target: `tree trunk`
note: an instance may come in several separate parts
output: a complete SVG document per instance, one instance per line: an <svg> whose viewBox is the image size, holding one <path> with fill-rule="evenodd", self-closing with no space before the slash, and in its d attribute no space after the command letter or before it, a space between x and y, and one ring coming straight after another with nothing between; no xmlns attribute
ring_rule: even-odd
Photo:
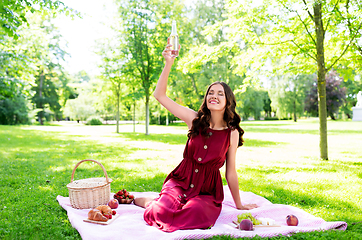
<svg viewBox="0 0 362 240"><path fill-rule="evenodd" d="M133 132L135 132L135 112L136 104L135 100L133 100Z"/></svg>
<svg viewBox="0 0 362 240"><path fill-rule="evenodd" d="M198 98L200 99L200 96L197 88L195 79L194 78L193 74L189 74L190 77L192 81L192 84Z"/></svg>
<svg viewBox="0 0 362 240"><path fill-rule="evenodd" d="M293 104L293 114L294 122L297 122L297 118L296 107L296 99L294 99Z"/></svg>
<svg viewBox="0 0 362 240"><path fill-rule="evenodd" d="M146 133L144 134L149 135L149 128L148 130L149 126L149 94L146 93L146 103L145 101L146 109L146 122L145 120Z"/></svg>
<svg viewBox="0 0 362 240"><path fill-rule="evenodd" d="M39 77L39 100L40 100L39 104L39 108L42 108L43 110L43 111L39 112L38 113L38 120L40 124L41 125L45 124L43 123L43 119L44 112L42 96L43 85L44 77L44 73L42 70Z"/></svg>
<svg viewBox="0 0 362 240"><path fill-rule="evenodd" d="M325 66L324 49L324 41L325 33L323 28L322 11L322 4L320 1L316 0L314 4L314 17L316 36L317 63L318 69L318 102L319 120L320 142L320 159L328 160L327 132L327 118L326 95L326 84L325 77L326 70Z"/></svg>
<svg viewBox="0 0 362 240"><path fill-rule="evenodd" d="M117 87L118 88L117 91L117 110L116 123L117 127L116 132L119 133L119 125L120 109L120 82Z"/></svg>

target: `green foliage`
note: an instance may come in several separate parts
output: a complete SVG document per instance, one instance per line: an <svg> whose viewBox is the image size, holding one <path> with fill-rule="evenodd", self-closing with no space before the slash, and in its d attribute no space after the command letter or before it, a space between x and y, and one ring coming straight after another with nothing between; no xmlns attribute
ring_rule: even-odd
<svg viewBox="0 0 362 240"><path fill-rule="evenodd" d="M211 49L208 55L211 58L220 51L220 48L236 44L240 46L232 62L237 65L234 72L257 78L264 73L270 76L289 74L312 74L317 73L318 81L318 99L320 126L320 157L328 160L327 135L327 116L325 78L325 74L335 66L337 62L351 61L347 52L356 57L356 49L350 48L351 43L358 43L361 36L362 22L361 16L362 7L360 1L356 0L348 1L337 1L332 0L324 1L315 0L311 1L299 1L295 0L281 1L264 0L256 4L252 1L243 2L230 0L227 5L227 19L215 24L207 30L209 34L217 32L221 26L229 27L227 34L229 41ZM342 29L349 29L347 35Z"/></svg>
<svg viewBox="0 0 362 240"><path fill-rule="evenodd" d="M255 120L259 120L263 111L268 108L268 106L264 106L266 105L269 98L268 93L266 90L262 89L257 89L253 87L246 87L246 89L244 92L238 91L235 92L235 96L237 101L237 109L240 113L243 120L248 120L248 118L252 116Z"/></svg>
<svg viewBox="0 0 362 240"><path fill-rule="evenodd" d="M181 46L182 44L181 53L185 54L176 60L176 72L171 72L170 91L170 95L180 103L193 109L198 110L202 102L205 91L210 84L216 81L224 81L234 90L238 90L243 83L245 76L235 73L235 65L232 60L238 47L232 44L226 46L221 44L227 41L226 30L223 26L219 26L213 33L206 33L205 28L213 24L226 20L225 1L215 0L210 2L206 1L196 1L194 8L189 10L191 14L188 24L183 23L185 29L183 32Z"/></svg>
<svg viewBox="0 0 362 240"><path fill-rule="evenodd" d="M4 34L17 39L22 34L19 31L19 27L24 24L29 25L28 17L28 13L33 13L50 12L56 10L60 12L64 12L68 15L71 13L73 16L73 11L69 8L64 5L64 3L58 0L2 0L0 4L0 35ZM55 12L52 13L55 14Z"/></svg>
<svg viewBox="0 0 362 240"><path fill-rule="evenodd" d="M101 117L94 116L89 117L86 121L86 125L102 125L103 123L103 119L99 118Z"/></svg>
<svg viewBox="0 0 362 240"><path fill-rule="evenodd" d="M39 122L43 125L43 120L55 119L60 120L62 116L61 108L65 103L68 98L74 97L74 90L68 86L69 76L62 67L61 63L66 55L61 46L62 39L56 28L50 23L50 13L45 15L33 14L28 16L26 20L29 24L29 28L23 27L16 30L21 36L15 40L5 35L0 35L0 99L8 99L7 103L14 101L14 96L25 98L26 104L29 100L34 104L24 107L19 103L16 110L17 114L28 115L28 110L41 109L41 111L36 111Z"/></svg>
<svg viewBox="0 0 362 240"><path fill-rule="evenodd" d="M78 97L79 98L68 100L67 102L64 109L64 115L71 118L71 119L78 120L85 120L89 117L95 114L96 112L95 108L93 106L94 100L89 93L87 94L86 92L82 92Z"/></svg>
<svg viewBox="0 0 362 240"><path fill-rule="evenodd" d="M23 95L17 95L12 98L7 98L0 100L0 125L8 125L21 124L25 124L29 122L28 115L27 101L26 100Z"/></svg>
<svg viewBox="0 0 362 240"><path fill-rule="evenodd" d="M310 89L314 76L312 75L299 75L284 75L279 77L275 77L272 82L272 85L269 91L271 98L271 104L272 108L276 110L276 114L279 119L287 118L291 118L293 116L294 121L298 121L296 119L303 115L304 111L304 105L305 97L307 93Z"/></svg>

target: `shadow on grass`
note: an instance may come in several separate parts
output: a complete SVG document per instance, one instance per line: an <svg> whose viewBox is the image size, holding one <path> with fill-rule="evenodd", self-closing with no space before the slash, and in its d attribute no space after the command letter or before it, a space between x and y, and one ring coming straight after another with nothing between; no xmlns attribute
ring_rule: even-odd
<svg viewBox="0 0 362 240"><path fill-rule="evenodd" d="M183 134L154 134L148 135L137 133L120 133L119 136L123 138L128 139L132 141L147 141L160 142L173 145L185 145L187 141L187 136ZM250 147L263 147L275 145L285 145L288 143L283 142L279 142L267 141L252 139L244 139L244 145Z"/></svg>
<svg viewBox="0 0 362 240"><path fill-rule="evenodd" d="M244 146L249 147L264 147L273 146L282 145L286 145L289 143L283 142L266 141L254 139L244 139Z"/></svg>
<svg viewBox="0 0 362 240"><path fill-rule="evenodd" d="M314 129L297 129L281 128L277 128L281 125L277 125L277 127L275 127L271 128L265 127L269 125L263 125L260 127L251 127L245 126L244 128L245 132L264 133L271 133L292 134L306 134L319 135L319 131L318 129L312 130ZM350 130L343 129L339 130L328 130L328 134L332 135L353 134L362 134L362 130Z"/></svg>
<svg viewBox="0 0 362 240"><path fill-rule="evenodd" d="M168 134L170 133L162 134L153 134L147 135L139 133L119 133L119 136L133 141L147 141L160 142L175 145L186 144L187 140L187 135L183 134Z"/></svg>

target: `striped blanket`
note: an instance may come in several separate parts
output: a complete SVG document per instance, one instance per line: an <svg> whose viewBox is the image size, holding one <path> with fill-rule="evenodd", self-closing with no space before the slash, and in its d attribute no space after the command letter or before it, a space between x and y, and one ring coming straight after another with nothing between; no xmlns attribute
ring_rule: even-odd
<svg viewBox="0 0 362 240"><path fill-rule="evenodd" d="M83 240L127 239L138 240L151 239L201 239L211 237L215 235L228 235L234 237L252 237L257 235L261 237L269 237L276 236L280 234L287 235L298 232L308 232L332 229L345 230L348 224L340 221L336 222L327 222L320 218L310 214L301 209L292 206L279 204L274 204L262 197L250 192L240 192L243 203L255 203L261 207L255 209L246 211L236 209L229 190L227 186L224 186L224 191L225 197L223 203L222 211L214 226L210 229L204 230L199 229L189 230L180 230L170 233L166 233L148 225L143 219L143 215L144 209L133 204L121 204L116 210L118 216L110 225L100 225L82 221L87 218L89 209L80 210L72 208L68 197L57 196L58 203L67 211L68 217L73 227L77 229ZM255 218L273 218L280 227L263 227L257 228L253 231L241 231L232 226L232 222L237 219L237 215L246 212L250 212ZM286 216L292 214L297 216L299 220L298 226L287 226L286 221ZM134 197L144 197L146 196L157 197L159 193L151 192L133 192Z"/></svg>

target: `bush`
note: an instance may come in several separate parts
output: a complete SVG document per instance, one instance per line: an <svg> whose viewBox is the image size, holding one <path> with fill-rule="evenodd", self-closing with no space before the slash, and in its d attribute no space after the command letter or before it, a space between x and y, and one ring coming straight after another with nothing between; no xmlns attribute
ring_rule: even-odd
<svg viewBox="0 0 362 240"><path fill-rule="evenodd" d="M267 121L282 120L292 120L292 118L291 117L287 118L289 117L280 118L280 119L277 117L265 117L265 119L263 120Z"/></svg>
<svg viewBox="0 0 362 240"><path fill-rule="evenodd" d="M103 119L100 119L102 118L95 116L91 116L93 117L89 117L86 122L86 125L102 125L103 121Z"/></svg>
<svg viewBox="0 0 362 240"><path fill-rule="evenodd" d="M24 97L20 95L16 95L15 97L11 98L7 98L0 100L0 124L3 125L8 125L25 124L29 123L28 114L28 109L26 105L26 101Z"/></svg>

